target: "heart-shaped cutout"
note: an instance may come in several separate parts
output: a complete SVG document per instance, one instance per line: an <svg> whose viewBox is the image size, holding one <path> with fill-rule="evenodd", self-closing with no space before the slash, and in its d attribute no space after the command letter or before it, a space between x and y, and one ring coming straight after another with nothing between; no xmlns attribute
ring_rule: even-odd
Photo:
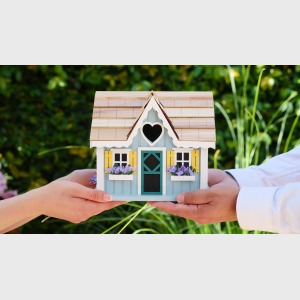
<svg viewBox="0 0 300 300"><path fill-rule="evenodd" d="M161 124L159 123L144 123L143 127L142 128L142 132L147 142L151 145L155 144L159 140L162 135L163 131L163 128Z"/></svg>

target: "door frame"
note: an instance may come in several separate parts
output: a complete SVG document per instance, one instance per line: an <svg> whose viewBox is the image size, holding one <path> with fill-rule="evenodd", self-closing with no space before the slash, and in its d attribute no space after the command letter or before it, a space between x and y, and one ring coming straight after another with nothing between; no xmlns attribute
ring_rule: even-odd
<svg viewBox="0 0 300 300"><path fill-rule="evenodd" d="M141 189L142 177L141 179L142 174L141 170L142 160L141 162L142 157L141 152L144 151L162 151L162 195L166 195L166 147L138 147L138 195L141 195ZM153 195L153 196L157 196L156 195ZM157 195L158 196L160 196L161 195Z"/></svg>
<svg viewBox="0 0 300 300"><path fill-rule="evenodd" d="M150 196L157 195L162 195L163 191L162 176L162 167L163 162L162 151L158 150L146 150L141 151L141 194ZM145 165L148 170L147 164L146 166L145 161L145 157L156 156L158 153L159 159L159 164L152 170L156 173L159 177L159 191L157 192L145 192L145 174L149 174L150 168L148 171L144 171ZM158 169L158 171L154 171L156 169Z"/></svg>

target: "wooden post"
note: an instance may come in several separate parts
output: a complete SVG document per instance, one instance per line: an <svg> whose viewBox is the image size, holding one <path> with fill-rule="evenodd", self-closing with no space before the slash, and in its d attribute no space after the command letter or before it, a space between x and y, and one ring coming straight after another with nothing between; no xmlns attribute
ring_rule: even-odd
<svg viewBox="0 0 300 300"><path fill-rule="evenodd" d="M208 149L206 148L201 148L200 153L200 158L201 156L200 163L200 189L204 189L208 188Z"/></svg>
<svg viewBox="0 0 300 300"><path fill-rule="evenodd" d="M96 188L100 190L104 191L104 178L105 174L104 169L104 148L102 147L97 147L97 186Z"/></svg>

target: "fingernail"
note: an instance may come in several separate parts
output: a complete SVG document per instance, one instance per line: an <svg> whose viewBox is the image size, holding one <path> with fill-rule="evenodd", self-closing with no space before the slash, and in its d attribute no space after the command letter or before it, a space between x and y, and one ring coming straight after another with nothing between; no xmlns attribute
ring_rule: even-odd
<svg viewBox="0 0 300 300"><path fill-rule="evenodd" d="M178 195L177 198L177 202L181 204L184 203L184 193L182 193Z"/></svg>
<svg viewBox="0 0 300 300"><path fill-rule="evenodd" d="M111 201L112 198L111 195L110 195L106 193L105 193L103 197L103 200L107 201Z"/></svg>

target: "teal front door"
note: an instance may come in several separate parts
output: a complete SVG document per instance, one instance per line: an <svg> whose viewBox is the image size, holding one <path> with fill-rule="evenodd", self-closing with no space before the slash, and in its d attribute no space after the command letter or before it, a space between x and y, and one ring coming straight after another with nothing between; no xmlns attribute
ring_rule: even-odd
<svg viewBox="0 0 300 300"><path fill-rule="evenodd" d="M141 151L141 195L162 195L162 151Z"/></svg>

